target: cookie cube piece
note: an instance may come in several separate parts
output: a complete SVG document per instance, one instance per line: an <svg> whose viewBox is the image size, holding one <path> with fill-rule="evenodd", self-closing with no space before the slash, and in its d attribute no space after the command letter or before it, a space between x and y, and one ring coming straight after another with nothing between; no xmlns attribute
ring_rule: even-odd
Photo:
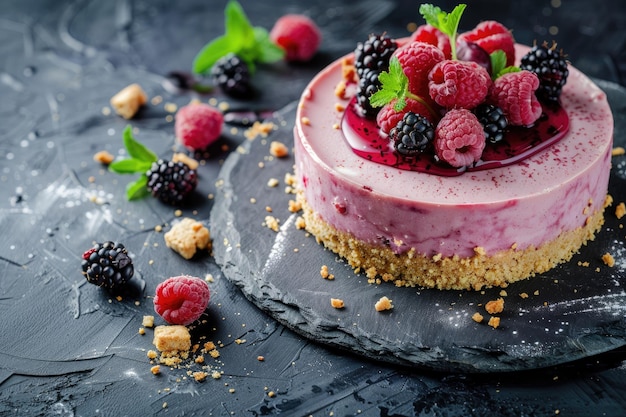
<svg viewBox="0 0 626 417"><path fill-rule="evenodd" d="M191 339L189 331L185 326L179 325L161 325L155 327L153 343L158 350L165 353L174 352L186 352L190 350L191 346Z"/></svg>
<svg viewBox="0 0 626 417"><path fill-rule="evenodd" d="M183 218L181 221L172 226L171 230L164 234L166 246L172 249L186 259L191 259L195 254L197 250L202 250L210 248L210 235L209 231L202 223L190 218Z"/></svg>
<svg viewBox="0 0 626 417"><path fill-rule="evenodd" d="M131 84L120 91L110 99L110 104L119 115L126 119L131 119L136 114L140 107L146 104L147 100L147 96L139 84Z"/></svg>

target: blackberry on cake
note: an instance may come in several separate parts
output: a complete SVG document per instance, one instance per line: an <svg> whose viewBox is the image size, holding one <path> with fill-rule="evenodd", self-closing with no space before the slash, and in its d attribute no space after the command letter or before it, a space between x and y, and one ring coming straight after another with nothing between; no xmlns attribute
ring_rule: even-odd
<svg viewBox="0 0 626 417"><path fill-rule="evenodd" d="M396 41L391 39L387 34L372 34L363 42L359 42L354 52L354 60L357 73L360 77L368 70L379 73L388 69L390 59L392 55L398 47Z"/></svg>
<svg viewBox="0 0 626 417"><path fill-rule="evenodd" d="M538 76L540 83L537 93L539 97L549 101L558 101L563 87L567 80L569 73L567 60L562 50L557 50L555 42L551 47L545 42L540 45L533 46L530 51L521 58L520 68L534 73Z"/></svg>
<svg viewBox="0 0 626 417"><path fill-rule="evenodd" d="M395 148L401 155L410 156L418 154L426 150L435 138L435 129L428 119L418 114L408 111L392 130L389 134L389 138L393 143Z"/></svg>
<svg viewBox="0 0 626 417"><path fill-rule="evenodd" d="M211 76L214 84L220 88L225 94L240 98L244 98L250 96L252 91L250 72L247 63L234 53L230 53L219 59L214 65L211 70Z"/></svg>
<svg viewBox="0 0 626 417"><path fill-rule="evenodd" d="M128 254L127 250L123 244L111 241L107 241L103 243L98 243L82 254L82 272L89 283L111 290L118 289L128 282L132 277L134 273L134 268L132 260Z"/></svg>
<svg viewBox="0 0 626 417"><path fill-rule="evenodd" d="M357 94L357 106L363 117L374 118L378 113L379 109L371 105L370 98L380 89L381 85L379 78L379 73L373 70L368 69L363 72L359 79Z"/></svg>
<svg viewBox="0 0 626 417"><path fill-rule="evenodd" d="M485 133L486 140L491 143L496 143L501 142L504 138L506 129L508 125L508 121L502 109L492 104L482 103L474 109L474 112L482 126Z"/></svg>

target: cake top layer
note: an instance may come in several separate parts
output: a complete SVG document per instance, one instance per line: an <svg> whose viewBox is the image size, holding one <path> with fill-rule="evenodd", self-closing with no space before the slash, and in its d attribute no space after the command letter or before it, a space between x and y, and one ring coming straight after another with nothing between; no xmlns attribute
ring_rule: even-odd
<svg viewBox="0 0 626 417"><path fill-rule="evenodd" d="M570 76L561 96L561 102L570 119L570 129L567 135L559 142L521 162L510 166L469 173L456 177L446 177L403 170L371 162L356 155L347 144L339 127L344 113L336 107L339 102L344 108L347 102L338 98L333 91L342 78L341 62L337 61L318 74L304 91L298 112L296 127L305 147L333 174L360 187L394 198L410 200L415 196L428 203L461 205L513 200L517 198L547 191L584 173L585 169L607 154L608 148L612 146L613 126L612 114L605 95L591 80L578 70L570 66ZM527 46L516 45L516 56L523 56L528 50Z"/></svg>

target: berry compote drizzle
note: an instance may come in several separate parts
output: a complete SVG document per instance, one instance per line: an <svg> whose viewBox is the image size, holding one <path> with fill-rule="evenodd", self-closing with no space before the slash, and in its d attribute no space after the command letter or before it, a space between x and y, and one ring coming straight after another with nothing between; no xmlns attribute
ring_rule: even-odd
<svg viewBox="0 0 626 417"><path fill-rule="evenodd" d="M457 176L467 171L476 171L501 167L517 163L556 143L564 137L569 128L569 118L564 109L558 104L542 104L543 111L541 117L530 127L508 126L504 140L496 144L487 142L481 160L468 167L455 168L442 161L438 160L431 148L426 151L415 156L404 156L395 151L393 144L386 135L381 134L375 120L365 118L359 115L357 108L356 99L352 99L343 116L341 129L346 140L356 154L371 161L404 170L415 171L445 176Z"/></svg>

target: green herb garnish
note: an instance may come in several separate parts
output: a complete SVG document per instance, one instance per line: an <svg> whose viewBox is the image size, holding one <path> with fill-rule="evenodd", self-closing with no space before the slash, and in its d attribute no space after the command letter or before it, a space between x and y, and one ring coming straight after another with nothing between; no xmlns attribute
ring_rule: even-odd
<svg viewBox="0 0 626 417"><path fill-rule="evenodd" d="M503 50L497 50L490 54L491 70L491 78L494 80L503 75L507 73L516 72L520 71L520 68L517 66L506 66L507 59L506 54Z"/></svg>
<svg viewBox="0 0 626 417"><path fill-rule="evenodd" d="M275 62L283 58L285 51L270 40L268 31L261 27L252 26L241 5L235 0L229 0L224 11L225 19L225 33L204 46L194 59L193 66L193 72L200 74L208 72L218 59L230 53L234 53L246 62L251 72L255 70L255 63L268 63Z"/></svg>
<svg viewBox="0 0 626 417"><path fill-rule="evenodd" d="M431 4L422 4L419 9L420 14L423 16L427 23L439 30L450 38L451 56L453 60L457 60L456 49L456 40L459 23L462 15L466 7L466 4L459 4L449 13L443 11L438 7Z"/></svg>
<svg viewBox="0 0 626 417"><path fill-rule="evenodd" d="M147 178L146 173L150 168L153 162L157 161L158 158L156 154L135 139L132 134L132 128L128 124L123 133L123 141L129 157L112 162L109 166L109 170L119 174L128 174L141 173L140 177L135 181L127 185L126 192L126 196L128 200L135 200L144 197L149 194L147 187Z"/></svg>

